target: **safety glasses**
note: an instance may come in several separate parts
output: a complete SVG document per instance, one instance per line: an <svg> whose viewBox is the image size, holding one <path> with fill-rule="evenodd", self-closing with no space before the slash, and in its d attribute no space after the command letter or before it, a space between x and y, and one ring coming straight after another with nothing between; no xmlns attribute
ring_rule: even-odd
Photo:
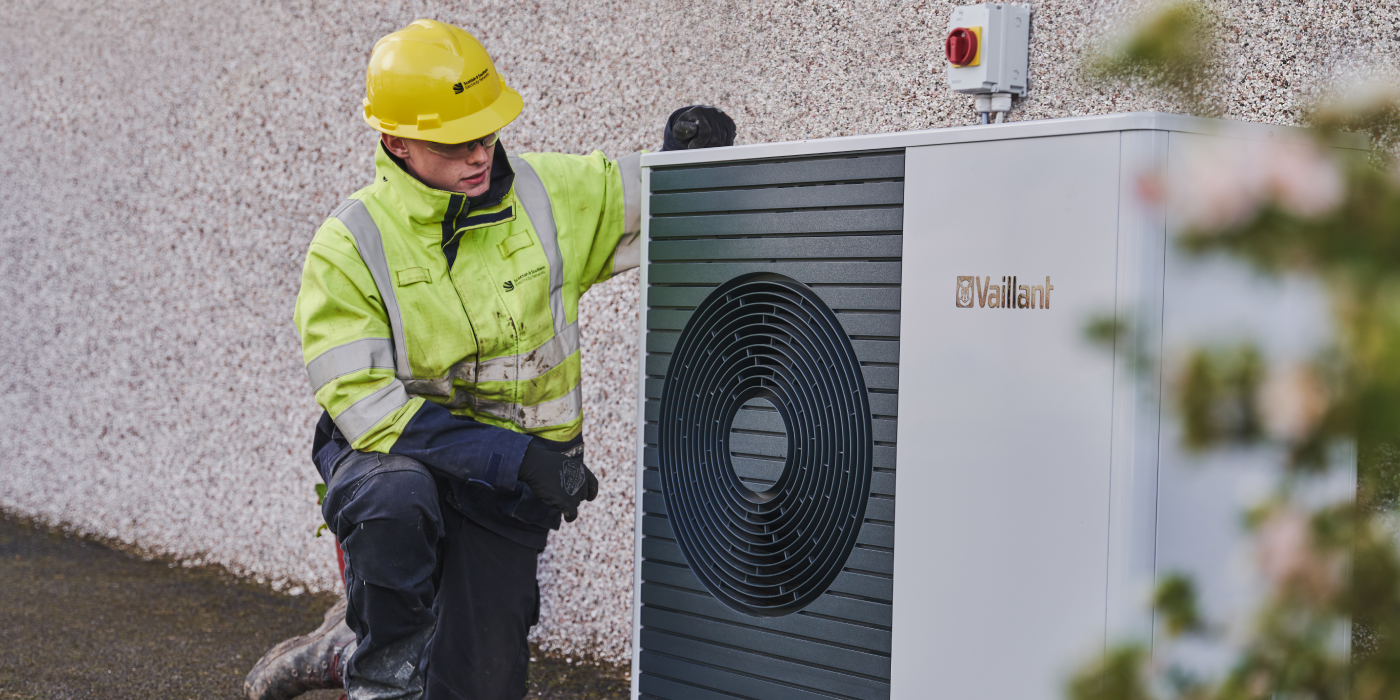
<svg viewBox="0 0 1400 700"><path fill-rule="evenodd" d="M450 158L464 158L473 152L479 146L488 149L493 148L499 139L497 131L477 139L459 144L448 144L430 143L429 149L439 155Z"/></svg>

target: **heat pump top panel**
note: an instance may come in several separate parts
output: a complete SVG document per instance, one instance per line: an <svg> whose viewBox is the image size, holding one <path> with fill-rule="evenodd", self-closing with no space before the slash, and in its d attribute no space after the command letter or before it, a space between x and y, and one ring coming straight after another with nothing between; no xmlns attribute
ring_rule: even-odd
<svg viewBox="0 0 1400 700"><path fill-rule="evenodd" d="M1268 352L1305 353L1311 339L1325 337L1326 311L1316 290L1296 288L1281 297L1241 271L1185 259L1169 242L1176 212L1140 198L1140 177L1179 169L1192 149L1300 138L1294 130L1154 114L1128 114L645 155L641 317L644 368L640 378L634 695L650 698L1055 698L1067 674L1111 640L1151 635L1152 621L1142 599L1163 572L1194 572L1211 613L1245 608L1258 591L1227 566L1239 553L1236 515L1268 468L1262 455L1250 474L1200 471L1173 443L1174 419L1160 405L1161 364L1134 365L1131 358L1158 357L1219 337L1220 329L1258 336ZM1108 349L1086 341L1085 326L1104 318L1137 324L1132 334Z"/></svg>

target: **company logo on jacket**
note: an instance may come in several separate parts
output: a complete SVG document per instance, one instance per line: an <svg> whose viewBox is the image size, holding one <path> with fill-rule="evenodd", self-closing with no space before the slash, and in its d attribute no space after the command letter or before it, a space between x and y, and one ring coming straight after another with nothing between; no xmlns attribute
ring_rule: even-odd
<svg viewBox="0 0 1400 700"><path fill-rule="evenodd" d="M1019 285L1017 276L1002 276L999 284L993 284L991 276L984 279L974 276L958 276L955 302L957 308L971 308L975 307L990 308L1050 309L1050 293L1054 288L1048 275L1043 285Z"/></svg>
<svg viewBox="0 0 1400 700"><path fill-rule="evenodd" d="M503 283L503 288L508 292L514 290L519 283L538 277L544 274L547 269L547 266L541 266L517 276L514 280L509 280Z"/></svg>

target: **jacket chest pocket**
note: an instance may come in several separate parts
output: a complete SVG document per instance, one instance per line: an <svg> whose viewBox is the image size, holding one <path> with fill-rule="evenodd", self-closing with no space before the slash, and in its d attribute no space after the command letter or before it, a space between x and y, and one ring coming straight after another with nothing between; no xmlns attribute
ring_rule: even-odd
<svg viewBox="0 0 1400 700"><path fill-rule="evenodd" d="M515 252L534 245L534 240L528 231L518 231L505 239L496 246L502 260L506 260L513 256Z"/></svg>
<svg viewBox="0 0 1400 700"><path fill-rule="evenodd" d="M407 287L416 284L432 284L431 276L427 269L418 267L411 267L397 271L395 275L395 283L398 288Z"/></svg>

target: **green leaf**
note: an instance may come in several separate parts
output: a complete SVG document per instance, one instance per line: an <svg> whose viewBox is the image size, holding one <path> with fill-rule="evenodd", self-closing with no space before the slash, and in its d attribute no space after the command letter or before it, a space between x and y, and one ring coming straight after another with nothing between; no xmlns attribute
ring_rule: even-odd
<svg viewBox="0 0 1400 700"><path fill-rule="evenodd" d="M327 486L323 483L321 484L316 484L315 488L317 496L317 506L322 505L327 491Z"/></svg>
<svg viewBox="0 0 1400 700"><path fill-rule="evenodd" d="M1154 595L1153 604L1164 620L1169 634L1175 636L1201 629L1201 623L1193 582L1181 574L1172 574L1162 580Z"/></svg>
<svg viewBox="0 0 1400 700"><path fill-rule="evenodd" d="M1211 66L1219 52L1218 17L1210 4L1202 0L1181 0L1162 5L1144 18L1114 45L1091 54L1085 67L1087 76L1091 81L1109 83L1117 82L1142 83L1169 91L1184 99L1193 110L1204 109L1203 95L1211 86Z"/></svg>
<svg viewBox="0 0 1400 700"><path fill-rule="evenodd" d="M317 528L313 536L319 539L324 531L328 530L328 525L324 523Z"/></svg>
<svg viewBox="0 0 1400 700"><path fill-rule="evenodd" d="M1069 700L1153 700L1144 671L1149 655L1141 646L1129 645L1109 649L1100 662L1082 670L1072 678L1066 689L1066 695Z"/></svg>

